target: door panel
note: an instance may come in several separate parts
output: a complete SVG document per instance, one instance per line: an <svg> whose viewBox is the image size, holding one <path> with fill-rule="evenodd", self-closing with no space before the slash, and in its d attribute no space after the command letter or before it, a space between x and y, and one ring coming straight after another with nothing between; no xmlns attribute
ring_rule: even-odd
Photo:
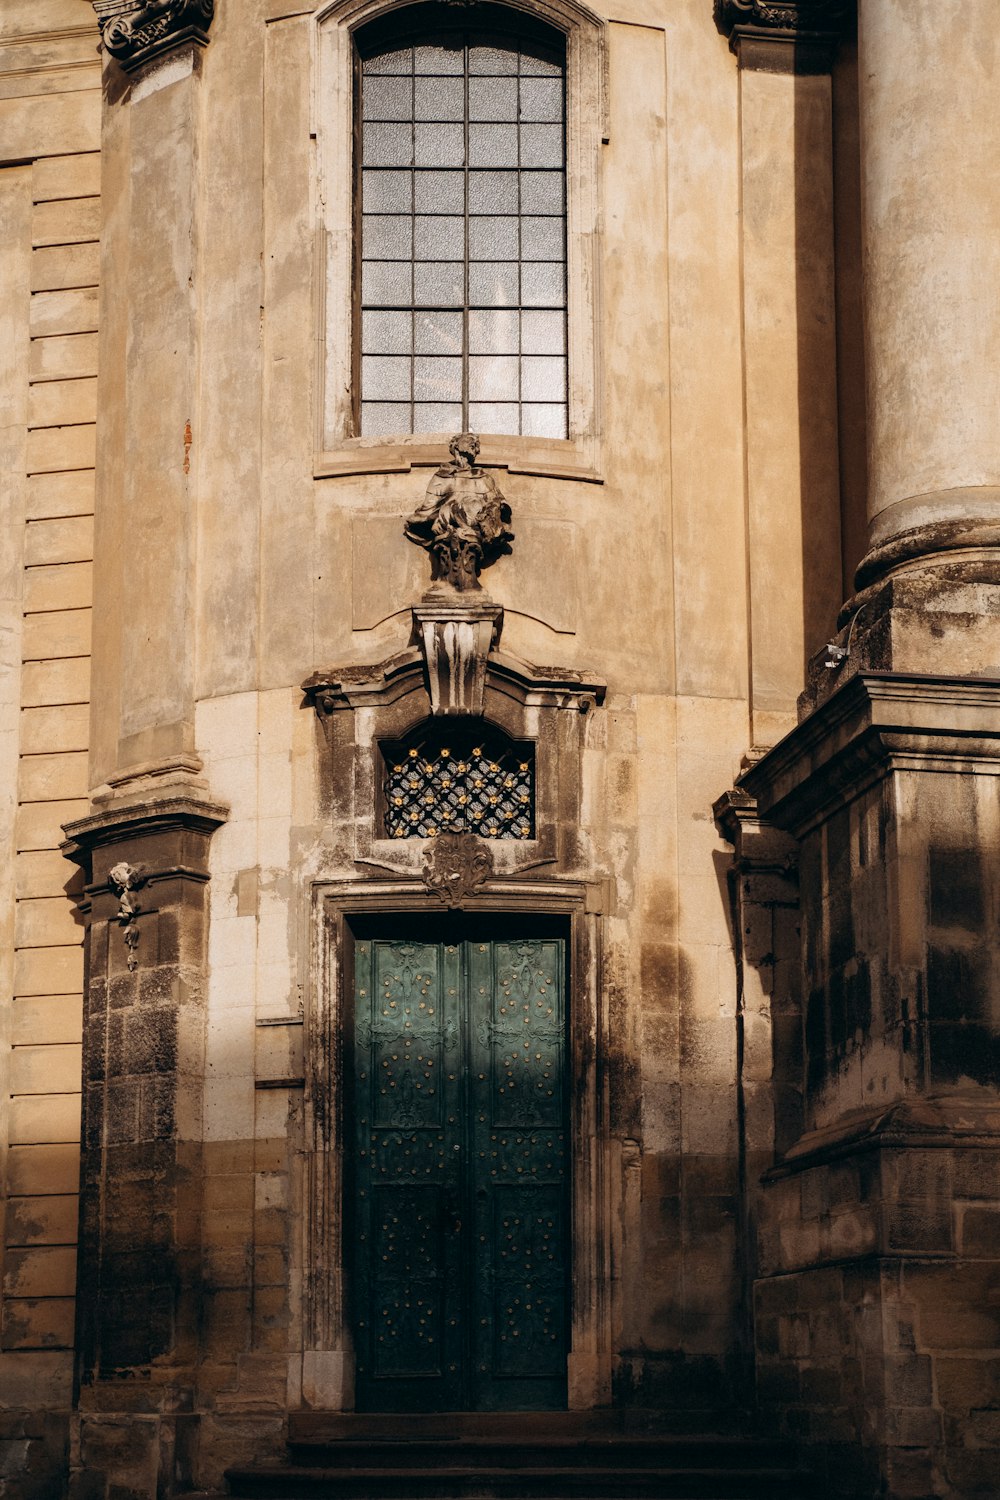
<svg viewBox="0 0 1000 1500"><path fill-rule="evenodd" d="M568 1321L568 1224L565 1036L565 947L560 937L497 938L486 925L434 929L424 920L419 940L377 936L356 941L355 979L353 1261L358 1407L370 1410L508 1410L564 1406Z"/></svg>

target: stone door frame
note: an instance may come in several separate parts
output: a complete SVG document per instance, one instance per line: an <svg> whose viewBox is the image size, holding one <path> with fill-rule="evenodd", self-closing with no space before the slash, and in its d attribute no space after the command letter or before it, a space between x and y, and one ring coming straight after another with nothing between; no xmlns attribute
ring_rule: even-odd
<svg viewBox="0 0 1000 1500"><path fill-rule="evenodd" d="M442 903L421 884L404 879L316 882L312 891L315 977L306 1017L303 1255L303 1405L324 1410L353 1409L354 1357L345 1286L347 1248L343 1232L345 1128L342 1106L347 1016L353 972L350 927L352 917L391 917L423 912L442 914ZM599 981L603 918L593 885L584 882L556 879L526 883L500 878L489 882L462 904L465 913L545 915L566 920L569 964L567 1057L570 1079L571 1220L572 1314L567 1373L569 1409L586 1409L611 1403L611 1215L605 1060L607 1019Z"/></svg>

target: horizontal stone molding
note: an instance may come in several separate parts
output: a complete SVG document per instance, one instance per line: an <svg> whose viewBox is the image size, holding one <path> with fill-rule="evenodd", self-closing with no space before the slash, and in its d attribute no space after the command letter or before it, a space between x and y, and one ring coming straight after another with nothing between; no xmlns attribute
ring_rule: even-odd
<svg viewBox="0 0 1000 1500"><path fill-rule="evenodd" d="M904 1099L876 1112L854 1112L823 1128L806 1133L766 1175L766 1181L775 1180L865 1151L911 1147L923 1150L963 1148L1000 1150L1000 1100L957 1097Z"/></svg>
<svg viewBox="0 0 1000 1500"><path fill-rule="evenodd" d="M315 708L321 724L338 711L389 706L424 685L425 664L423 651L414 647L377 664L315 672L301 686ZM606 685L568 668L538 668L511 655L494 651L489 654L485 670L486 684L518 702L522 707L567 709L583 713L604 701Z"/></svg>
<svg viewBox="0 0 1000 1500"><path fill-rule="evenodd" d="M799 838L882 777L902 769L1000 776L1000 679L934 676L911 673L857 673L740 779L740 787L756 800L760 814Z"/></svg>

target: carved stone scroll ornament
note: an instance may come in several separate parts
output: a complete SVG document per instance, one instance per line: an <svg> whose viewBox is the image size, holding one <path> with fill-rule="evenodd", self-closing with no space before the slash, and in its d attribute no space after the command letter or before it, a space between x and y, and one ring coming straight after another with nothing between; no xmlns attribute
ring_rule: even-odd
<svg viewBox="0 0 1000 1500"><path fill-rule="evenodd" d="M470 833L441 833L430 843L423 860L423 879L428 888L450 909L460 908L466 899L493 875L493 861L491 851L486 843Z"/></svg>
<svg viewBox="0 0 1000 1500"><path fill-rule="evenodd" d="M117 919L122 926L125 944L128 950L127 967L130 972L137 968L138 960L135 952L140 935L136 919L141 910L140 903L130 894L145 884L146 874L143 866L133 866L126 862L120 862L109 870L109 883L119 897Z"/></svg>
<svg viewBox="0 0 1000 1500"><path fill-rule="evenodd" d="M715 0L714 8L717 27L729 38L731 50L738 55L741 65L768 70L807 72L821 72L829 69L838 42L856 19L857 0Z"/></svg>
<svg viewBox="0 0 1000 1500"><path fill-rule="evenodd" d="M451 461L437 470L429 483L424 500L404 526L407 538L431 553L434 581L460 592L480 590L479 574L482 567L509 550L515 534L508 528L512 512L491 475L474 464L480 449L478 435L467 433L455 435L450 444Z"/></svg>
<svg viewBox="0 0 1000 1500"><path fill-rule="evenodd" d="M128 73L185 42L207 45L209 28L213 19L215 0L92 0L97 16L104 48Z"/></svg>

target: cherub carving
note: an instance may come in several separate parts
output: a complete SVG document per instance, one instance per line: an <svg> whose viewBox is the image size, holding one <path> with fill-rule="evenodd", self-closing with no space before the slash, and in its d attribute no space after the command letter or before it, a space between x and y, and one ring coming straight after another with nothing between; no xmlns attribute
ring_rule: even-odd
<svg viewBox="0 0 1000 1500"><path fill-rule="evenodd" d="M480 589L479 569L509 549L514 536L509 527L512 512L491 475L474 464L479 452L479 438L473 433L455 435L449 445L452 460L437 470L429 483L424 501L404 525L406 537L431 553L435 579L463 592Z"/></svg>

